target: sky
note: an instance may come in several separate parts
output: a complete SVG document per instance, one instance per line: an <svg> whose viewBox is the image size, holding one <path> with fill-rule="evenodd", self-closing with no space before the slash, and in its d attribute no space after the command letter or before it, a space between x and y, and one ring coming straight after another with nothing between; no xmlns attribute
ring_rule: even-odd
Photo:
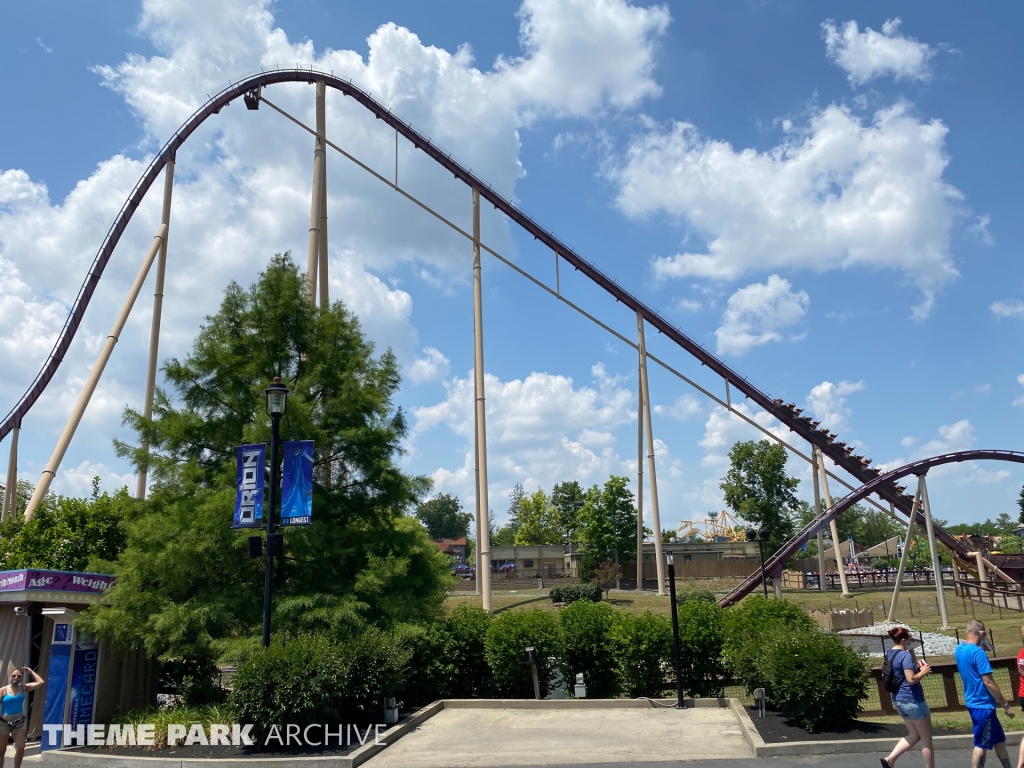
<svg viewBox="0 0 1024 768"><path fill-rule="evenodd" d="M1024 362L1016 350L1024 327L1024 221L1021 211L1024 9L1012 4L736 2L651 4L624 0L541 0L431 3L226 0L107 2L0 4L0 321L0 412L12 408L44 362L107 229L155 152L209 95L262 66L313 66L354 80L595 265L770 395L797 403L877 465L892 468L918 458L969 448L1019 449L1024 412ZM404 371L398 402L411 422L401 465L473 507L471 251L466 241L333 151L328 155L330 294L353 310L378 349L392 348ZM500 525L516 482L530 491L567 480L589 485L636 472L637 353L488 255L483 257L483 291L490 507ZM291 251L305 263L313 153L310 136L268 108L249 113L239 101L206 122L178 152L160 357L182 357L230 280L249 285L275 252ZM649 368L662 528L720 510L729 446L759 434L670 373ZM37 482L159 223L159 182L125 231L59 374L24 422L18 478ZM132 438L120 421L125 406L141 406L152 304L150 276L52 488L85 496L96 474L106 490L134 484L133 469L114 455L112 440ZM978 463L933 469L929 489L935 515L958 523L1017 513L1024 473L1017 465ZM327 97L328 138L386 176L394 170L394 134L333 90ZM403 141L398 155L401 186L464 228L470 227L471 193ZM483 242L548 284L555 283L554 256L485 206ZM626 337L636 338L636 317L564 267L560 284L565 295ZM656 333L647 339L649 351L721 397L723 384ZM314 120L314 88L299 83L268 88L265 96L309 124ZM750 403L736 403L766 428L806 452L795 438ZM788 464L804 499L812 496L808 465L796 457Z"/></svg>

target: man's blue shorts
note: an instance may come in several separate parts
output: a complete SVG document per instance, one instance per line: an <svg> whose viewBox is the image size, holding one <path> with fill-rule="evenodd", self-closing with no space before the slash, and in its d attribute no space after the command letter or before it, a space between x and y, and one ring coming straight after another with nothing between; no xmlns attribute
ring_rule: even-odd
<svg viewBox="0 0 1024 768"><path fill-rule="evenodd" d="M973 726L974 747L990 751L995 745L1006 741L1005 735L995 709L988 709L968 708Z"/></svg>

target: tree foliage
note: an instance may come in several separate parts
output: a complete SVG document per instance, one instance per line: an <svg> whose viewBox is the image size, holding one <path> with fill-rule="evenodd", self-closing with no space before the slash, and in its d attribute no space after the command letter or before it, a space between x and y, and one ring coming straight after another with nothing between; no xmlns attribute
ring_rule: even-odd
<svg viewBox="0 0 1024 768"><path fill-rule="evenodd" d="M800 481L786 474L786 451L782 445L764 440L737 442L729 452L731 466L720 484L726 503L734 514L760 527L767 527L769 534L766 556L775 552L794 532L793 513L797 506L795 491Z"/></svg>
<svg viewBox="0 0 1024 768"><path fill-rule="evenodd" d="M126 409L125 423L151 441L150 474L154 484L148 500L127 524L127 545L112 569L117 577L109 606L94 607L85 618L86 629L127 646L141 645L162 658L211 659L234 645L253 643L262 617L263 559L249 560L246 539L250 532L230 529L235 493L235 445L268 442L270 427L263 390L276 375L292 390L281 426L282 439L313 439L316 445L313 524L285 531L286 557L275 565L275 627L399 622L438 616L450 578L446 561L419 524L405 514L429 487L429 480L405 475L394 462L407 429L405 415L391 403L401 378L391 351L375 356L356 319L339 301L329 308L314 308L306 299L304 278L287 254L276 256L248 291L233 283L227 288L220 310L206 320L186 360L171 359L162 367L172 394L158 389L152 420ZM130 445L118 444L119 451L139 465L147 463L145 455Z"/></svg>
<svg viewBox="0 0 1024 768"><path fill-rule="evenodd" d="M468 536L470 523L473 519L474 515L468 512L463 512L461 501L456 497L450 494L442 494L421 503L416 508L416 516L423 524L432 539L450 538L456 539Z"/></svg>

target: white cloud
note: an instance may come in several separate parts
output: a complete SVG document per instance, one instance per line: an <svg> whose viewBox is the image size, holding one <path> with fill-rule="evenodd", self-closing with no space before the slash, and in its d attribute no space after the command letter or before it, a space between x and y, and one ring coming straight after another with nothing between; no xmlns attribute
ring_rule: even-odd
<svg viewBox="0 0 1024 768"><path fill-rule="evenodd" d="M935 52L930 46L899 34L900 18L886 20L879 33L867 26L861 33L856 21L848 21L839 28L831 18L821 25L828 57L847 73L848 79L853 86L861 85L877 77L891 75L896 80L914 80L925 81L931 78L929 63Z"/></svg>
<svg viewBox="0 0 1024 768"><path fill-rule="evenodd" d="M450 370L450 361L440 351L433 347L427 347L422 350L425 356L414 361L408 371L409 376L414 384L419 384L439 381L445 378Z"/></svg>
<svg viewBox="0 0 1024 768"><path fill-rule="evenodd" d="M1024 302L1017 299L1011 299L1009 300L1001 300L993 302L990 306L990 311L997 316L1024 319Z"/></svg>
<svg viewBox="0 0 1024 768"><path fill-rule="evenodd" d="M771 275L765 283L754 283L738 290L729 298L722 320L722 324L716 331L718 354L742 355L754 347L770 342L784 340L783 330L795 325L803 319L809 305L809 297L805 291L793 292L790 283L777 275Z"/></svg>
<svg viewBox="0 0 1024 768"><path fill-rule="evenodd" d="M652 267L657 278L688 277L735 279L747 273L781 269L803 269L820 272L857 266L902 270L925 295L913 316L926 317L936 290L958 276L950 251L950 234L962 195L942 178L948 159L944 143L947 127L939 120L921 122L904 102L876 112L871 122L865 122L848 108L834 104L813 112L805 129L786 124L786 136L778 146L763 152L752 149L735 150L728 142L703 137L692 123L648 124L647 130L633 139L622 164L609 172L619 187L617 206L631 218L661 212L681 219L706 238L707 247L654 259Z"/></svg>
<svg viewBox="0 0 1024 768"><path fill-rule="evenodd" d="M660 405L654 405L654 413L660 415L665 415L680 421L686 421L704 414L704 409L700 401L694 395L687 393L683 393L675 402L668 406Z"/></svg>
<svg viewBox="0 0 1024 768"><path fill-rule="evenodd" d="M836 431L846 429L851 412L845 405L847 395L864 390L865 386L864 381L850 382L843 380L837 384L825 381L811 389L806 401L807 407L815 416L823 428Z"/></svg>

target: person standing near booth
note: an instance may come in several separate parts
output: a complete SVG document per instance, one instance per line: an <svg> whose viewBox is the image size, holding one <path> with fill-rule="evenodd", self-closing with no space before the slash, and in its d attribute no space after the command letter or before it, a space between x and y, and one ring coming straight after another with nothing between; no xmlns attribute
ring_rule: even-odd
<svg viewBox="0 0 1024 768"><path fill-rule="evenodd" d="M8 684L0 689L0 748L0 768L3 768L4 759L9 739L13 737L15 748L15 768L21 768L26 743L28 710L27 693L42 687L46 683L40 676L28 667L12 669ZM33 682L24 683L24 673L30 674L34 678Z"/></svg>

